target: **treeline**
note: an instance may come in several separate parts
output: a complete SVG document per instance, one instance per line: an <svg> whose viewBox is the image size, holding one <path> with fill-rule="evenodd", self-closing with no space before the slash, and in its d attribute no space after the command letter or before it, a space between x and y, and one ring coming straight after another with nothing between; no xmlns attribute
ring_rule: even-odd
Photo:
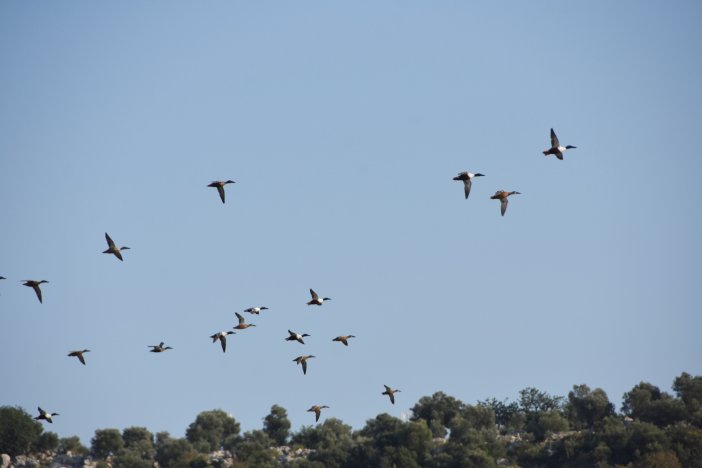
<svg viewBox="0 0 702 468"><path fill-rule="evenodd" d="M156 461L162 467L201 467L222 465L207 455L222 450L230 452L235 467L271 467L283 464L296 467L490 467L503 466L536 467L702 467L702 377L683 373L673 381L674 396L649 383L639 383L623 396L621 413L617 413L603 389L591 389L586 385L575 385L566 397L553 396L534 388L523 389L516 401L485 400L471 406L441 392L421 398L414 406L408 422L383 413L367 421L363 428L355 431L338 419L329 418L293 433L285 408L275 405L264 419L263 428L241 433L239 422L222 410L204 411L187 427L185 438L173 438L166 432L153 433L142 427L96 430L90 448L83 446L78 437L59 438L54 432L48 432L23 409L9 406L0 407L0 452L13 456L41 452L90 456L102 467L152 467ZM305 456L289 458L281 455L280 446L288 446Z"/></svg>

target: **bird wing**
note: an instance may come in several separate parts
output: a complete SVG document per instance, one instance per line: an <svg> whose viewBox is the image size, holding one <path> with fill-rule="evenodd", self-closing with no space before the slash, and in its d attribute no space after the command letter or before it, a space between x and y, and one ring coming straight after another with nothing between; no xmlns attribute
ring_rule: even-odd
<svg viewBox="0 0 702 468"><path fill-rule="evenodd" d="M557 150L555 153L556 157L560 160L563 160L563 154L562 152Z"/></svg>
<svg viewBox="0 0 702 468"><path fill-rule="evenodd" d="M116 249L112 252L120 261L123 261L123 258L120 251Z"/></svg>
<svg viewBox="0 0 702 468"><path fill-rule="evenodd" d="M108 234L109 233L105 233L105 237L108 244L108 247L113 248L115 247L115 243L114 242Z"/></svg>
<svg viewBox="0 0 702 468"><path fill-rule="evenodd" d="M467 199L470 193L470 192L472 185L472 181L469 179L465 179L464 182L464 188L465 198Z"/></svg>
<svg viewBox="0 0 702 468"><path fill-rule="evenodd" d="M506 198L502 198L501 201L501 214L503 217L505 213L507 208L508 203L508 199Z"/></svg>
<svg viewBox="0 0 702 468"><path fill-rule="evenodd" d="M316 422L318 421L321 413L321 409L317 407L314 410L316 417Z"/></svg>
<svg viewBox="0 0 702 468"><path fill-rule="evenodd" d="M32 287L34 290L37 296L40 303L43 303L42 297L42 293L39 285L37 284L33 284Z"/></svg>
<svg viewBox="0 0 702 468"><path fill-rule="evenodd" d="M220 335L219 340L220 338L221 345L223 352L226 352L226 335Z"/></svg>
<svg viewBox="0 0 702 468"><path fill-rule="evenodd" d="M551 144L552 148L556 148L559 146L559 142L558 138L555 133L552 127L550 131Z"/></svg>
<svg viewBox="0 0 702 468"><path fill-rule="evenodd" d="M76 355L81 363L84 365L86 365L86 363L84 359L83 353L77 353Z"/></svg>
<svg viewBox="0 0 702 468"><path fill-rule="evenodd" d="M245 323L245 318L237 312L235 312L236 317L237 316L239 324L241 325Z"/></svg>
<svg viewBox="0 0 702 468"><path fill-rule="evenodd" d="M310 287L310 293L313 300L318 300L319 298L318 294L312 289Z"/></svg>
<svg viewBox="0 0 702 468"><path fill-rule="evenodd" d="M306 359L302 359L301 362L302 367L303 371L303 375L304 373L306 376L307 364Z"/></svg>
<svg viewBox="0 0 702 468"><path fill-rule="evenodd" d="M225 193L223 185L217 185L217 189L219 193L222 203L225 203Z"/></svg>
<svg viewBox="0 0 702 468"><path fill-rule="evenodd" d="M390 392L392 393L389 393L389 397L392 404L395 404L394 393Z"/></svg>

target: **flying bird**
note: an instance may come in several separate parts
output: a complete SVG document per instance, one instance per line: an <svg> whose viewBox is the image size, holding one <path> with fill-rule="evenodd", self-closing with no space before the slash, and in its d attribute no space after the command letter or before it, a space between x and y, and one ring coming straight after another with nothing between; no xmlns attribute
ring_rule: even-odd
<svg viewBox="0 0 702 468"><path fill-rule="evenodd" d="M245 322L245 318L237 312L235 312L236 317L237 315L238 321L238 325L235 326L234 329L245 329L250 327L254 327L257 325L251 324L246 324Z"/></svg>
<svg viewBox="0 0 702 468"><path fill-rule="evenodd" d="M49 283L48 281L44 280L39 281L33 280L22 280L24 281L23 285L33 288L35 292L40 303L43 303L42 297L42 293L40 287L41 283Z"/></svg>
<svg viewBox="0 0 702 468"><path fill-rule="evenodd" d="M494 199L499 199L501 202L501 214L503 217L507 209L508 201L508 196L516 194L520 194L520 192L514 191L510 192L502 191L497 191L494 195L489 198Z"/></svg>
<svg viewBox="0 0 702 468"><path fill-rule="evenodd" d="M256 315L260 314L260 312L264 310L268 310L268 308L264 306L259 306L261 307L255 307L249 308L244 310L244 312L252 314L256 314Z"/></svg>
<svg viewBox="0 0 702 468"><path fill-rule="evenodd" d="M564 147L560 145L559 140L554 131L552 127L550 131L551 146L552 147L542 152L546 156L551 155L555 155L559 160L563 160L563 153L567 150L576 148L575 146L569 145Z"/></svg>
<svg viewBox="0 0 702 468"><path fill-rule="evenodd" d="M72 351L66 356L73 357L77 357L82 364L86 366L86 363L83 354L91 351L88 349L84 349L82 350L78 350Z"/></svg>
<svg viewBox="0 0 702 468"><path fill-rule="evenodd" d="M292 360L295 362L299 365L301 364L302 366L303 372L306 376L307 364L307 360L310 358L315 358L315 356L313 355L302 355Z"/></svg>
<svg viewBox="0 0 702 468"><path fill-rule="evenodd" d="M307 305L316 305L321 306L325 300L326 301L330 300L332 299L327 297L319 298L318 294L314 291L315 290L310 289L310 292L312 299L311 301L307 302Z"/></svg>
<svg viewBox="0 0 702 468"><path fill-rule="evenodd" d="M109 233L105 233L105 237L108 244L108 249L102 252L105 254L114 254L121 262L123 259L121 252L123 250L128 250L131 248L125 246L121 247L117 247L114 242L108 234Z"/></svg>
<svg viewBox="0 0 702 468"><path fill-rule="evenodd" d="M314 405L314 406L307 410L307 412L314 412L316 417L316 421L317 423L320 417L321 411L321 410L325 408L329 408L329 406L323 405L322 406L318 405Z"/></svg>
<svg viewBox="0 0 702 468"><path fill-rule="evenodd" d="M173 348L169 346L165 347L164 346L164 342L162 342L158 345L150 345L147 347L154 348L149 351L155 353L160 353Z"/></svg>
<svg viewBox="0 0 702 468"><path fill-rule="evenodd" d="M332 341L335 341L343 343L346 346L348 346L348 340L351 338L355 338L355 336L353 335L346 335L344 336L339 336L333 339Z"/></svg>
<svg viewBox="0 0 702 468"><path fill-rule="evenodd" d="M301 334L288 330L289 336L284 340L289 341L297 341L302 344L305 344L303 340L304 337L311 336L311 335L304 333L306 334Z"/></svg>
<svg viewBox="0 0 702 468"><path fill-rule="evenodd" d="M54 416L59 415L59 413L50 413L46 411L44 411L41 407L37 407L40 414L33 419L38 420L45 420L50 423L53 423L52 418Z"/></svg>
<svg viewBox="0 0 702 468"><path fill-rule="evenodd" d="M461 172L452 179L458 181L458 180L463 181L464 185L464 190L465 198L467 199L470 193L472 184L472 179L475 177L485 176L480 173Z"/></svg>
<svg viewBox="0 0 702 468"><path fill-rule="evenodd" d="M235 332L233 331L221 331L210 336L211 339L212 337L213 343L214 343L219 340L221 344L222 350L224 352L226 352L226 336L231 334L235 334Z"/></svg>
<svg viewBox="0 0 702 468"><path fill-rule="evenodd" d="M234 183L236 182L232 180L228 180L226 181L214 181L209 184L208 183L208 187L213 187L217 188L219 195L221 199L222 203L225 203L225 193L224 186L227 184Z"/></svg>
<svg viewBox="0 0 702 468"><path fill-rule="evenodd" d="M385 385L384 386L386 390L381 394L386 395L388 395L392 404L396 403L395 402L394 394L402 391L398 389L392 390L389 386Z"/></svg>

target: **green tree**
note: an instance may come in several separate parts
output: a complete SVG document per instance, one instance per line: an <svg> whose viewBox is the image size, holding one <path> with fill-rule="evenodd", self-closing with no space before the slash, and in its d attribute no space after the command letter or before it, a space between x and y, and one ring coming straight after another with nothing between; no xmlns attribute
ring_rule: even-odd
<svg viewBox="0 0 702 468"><path fill-rule="evenodd" d="M670 447L675 453L678 459L683 466L690 468L702 468L702 429L683 423L672 425L666 428L666 434L670 443Z"/></svg>
<svg viewBox="0 0 702 468"><path fill-rule="evenodd" d="M596 425L600 425L605 417L614 415L614 406L610 402L604 390L600 389L591 390L587 385L573 385L573 390L569 392L565 410L566 414L576 429L588 428L592 429Z"/></svg>
<svg viewBox="0 0 702 468"><path fill-rule="evenodd" d="M659 388L649 383L641 382L624 395L622 411L633 418L652 423L661 427L683 420L686 412L684 403L679 399L674 398L670 395L659 390Z"/></svg>
<svg viewBox="0 0 702 468"><path fill-rule="evenodd" d="M424 419L420 419L407 423L384 413L371 420L367 421L366 426L359 432L360 442L352 451L352 455L348 464L352 466L370 466L389 467L396 466L409 467L430 466L432 459L432 434Z"/></svg>
<svg viewBox="0 0 702 468"><path fill-rule="evenodd" d="M174 439L166 432L159 432L156 437L156 453L155 458L161 467L183 468L187 468L193 460L195 460L198 454L190 443L186 439L182 438Z"/></svg>
<svg viewBox="0 0 702 468"><path fill-rule="evenodd" d="M88 455L89 451L80 441L79 437L75 436L70 436L72 437L61 438L58 445L57 452L60 454L67 454L84 456Z"/></svg>
<svg viewBox="0 0 702 468"><path fill-rule="evenodd" d="M33 445L34 451L39 452L50 452L54 451L58 448L59 444L59 438L57 434L49 431L50 432L44 432L38 437Z"/></svg>
<svg viewBox="0 0 702 468"><path fill-rule="evenodd" d="M345 424L338 419L334 418L326 418L323 423L315 426L303 426L298 433L293 434L291 442L316 451L308 457L310 461L318 462L327 467L337 467L344 466L347 461L351 449L353 445L352 432L351 427Z"/></svg>
<svg viewBox="0 0 702 468"><path fill-rule="evenodd" d="M525 416L520 410L518 403L516 402L507 403L507 400L500 401L494 398L483 401L479 401L478 405L492 410L495 416L495 422L504 430L508 432L517 432L523 429L525 421Z"/></svg>
<svg viewBox="0 0 702 468"><path fill-rule="evenodd" d="M673 385L673 389L684 404L686 409L686 419L694 425L698 427L702 427L702 376L697 376L693 377L684 371L679 377L675 378Z"/></svg>
<svg viewBox="0 0 702 468"><path fill-rule="evenodd" d="M29 453L30 449L36 441L43 430L42 426L30 415L23 409L19 407L3 406L0 409L0 453L5 453L13 457L17 455L25 454Z"/></svg>
<svg viewBox="0 0 702 468"><path fill-rule="evenodd" d="M99 429L95 431L95 434L91 441L91 454L98 459L105 459L111 455L116 454L124 445L122 437L118 429Z"/></svg>
<svg viewBox="0 0 702 468"><path fill-rule="evenodd" d="M445 437L451 421L456 416L465 408L465 404L451 396L440 391L434 393L431 397L423 396L412 408L413 415L410 420L416 421L420 419L424 420L431 431L434 437Z"/></svg>
<svg viewBox="0 0 702 468"><path fill-rule="evenodd" d="M239 441L240 425L231 415L221 410L202 411L197 417L195 421L191 423L186 432L186 437L196 450L203 453L207 453L224 448L228 450L233 449Z"/></svg>
<svg viewBox="0 0 702 468"><path fill-rule="evenodd" d="M274 451L271 447L274 442L263 430L255 430L244 433L242 440L237 446L236 451L236 458L247 463L250 466L264 468L272 467L276 466L276 455Z"/></svg>
<svg viewBox="0 0 702 468"><path fill-rule="evenodd" d="M277 446L282 446L286 444L290 433L291 423L287 416L287 411L282 407L274 404L271 408L270 412L264 419L263 431L272 439Z"/></svg>

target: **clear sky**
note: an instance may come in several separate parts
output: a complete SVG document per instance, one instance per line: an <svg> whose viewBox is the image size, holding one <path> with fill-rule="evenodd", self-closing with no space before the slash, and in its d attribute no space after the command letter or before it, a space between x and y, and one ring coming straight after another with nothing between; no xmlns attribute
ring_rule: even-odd
<svg viewBox="0 0 702 468"><path fill-rule="evenodd" d="M702 374L700 279L702 224L699 138L702 133L702 7L699 2L536 2L370 1L0 2L0 276L0 403L60 412L50 429L62 436L78 435L86 445L96 429L140 426L181 436L200 411L220 408L233 414L245 430L258 429L273 403L286 407L295 430L314 421L305 410L315 403L332 407L322 416L339 418L357 429L381 412L403 417L419 398L440 390L471 404L490 397L514 399L528 385L561 396L580 383L603 388L619 408L622 394L644 379L667 390L680 372ZM271 309L248 319L258 326L230 336L226 355L208 336L235 324L234 312L259 304ZM577 145L562 161L543 156L553 126L563 144ZM482 173L467 201L453 176L464 170ZM130 249L122 262L105 254L105 232ZM520 191L502 218L492 194L500 189ZM19 280L46 279L43 305ZM321 307L306 307L310 287L333 300ZM224 206L209 182L232 179ZM288 329L311 334L305 346L284 341ZM402 390L394 407L382 394L383 383ZM313 354L306 377L292 360L300 354ZM86 367L66 353L89 347ZM175 349L160 355L147 350L162 340ZM341 334L357 335L347 348L330 340Z"/></svg>

